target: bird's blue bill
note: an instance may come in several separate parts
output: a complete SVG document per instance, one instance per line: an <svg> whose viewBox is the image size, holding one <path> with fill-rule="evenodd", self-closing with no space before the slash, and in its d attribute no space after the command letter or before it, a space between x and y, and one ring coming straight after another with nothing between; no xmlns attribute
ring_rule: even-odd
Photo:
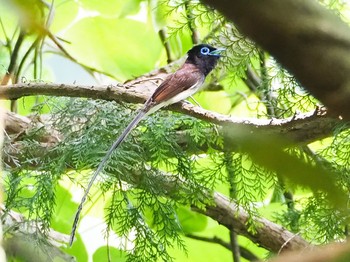
<svg viewBox="0 0 350 262"><path fill-rule="evenodd" d="M220 57L220 54L221 52L227 50L223 48L219 48L215 50L214 50L209 53L209 55L216 56Z"/></svg>

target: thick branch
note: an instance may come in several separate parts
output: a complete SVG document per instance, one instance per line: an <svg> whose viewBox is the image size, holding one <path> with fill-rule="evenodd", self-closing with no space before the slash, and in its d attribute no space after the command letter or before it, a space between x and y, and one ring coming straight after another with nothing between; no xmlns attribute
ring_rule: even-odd
<svg viewBox="0 0 350 262"><path fill-rule="evenodd" d="M237 146L241 139L231 135L235 133L240 133L245 130L250 133L258 132L259 135L264 134L273 136L282 135L286 138L286 147L291 143L306 143L323 138L329 135L339 121L321 115L317 115L312 112L308 114L299 115L298 117L282 120L252 120L236 119L232 118L229 122L229 117L223 116L210 112L205 115L213 121L221 120L229 124L217 128L219 135L223 137L225 142L223 149L228 152L237 150ZM28 133L32 133L32 130L42 130L36 138L42 147L37 152L33 151L31 153L39 157L46 153L47 149L56 145L64 136L56 131L52 126L46 114L32 119L9 112L4 113L5 126L5 131L11 138L10 144L6 143L4 148L5 156L4 162L12 167L15 161L21 162L20 153L22 151L21 140ZM188 145L194 141L189 141L190 137L187 131L177 131L178 136L178 144L186 150L189 148L199 150L198 152L193 151L189 152L195 154L206 152L208 148L203 145L199 144L195 147L188 147ZM193 109L205 114L205 110L194 107ZM209 129L208 132L213 132Z"/></svg>
<svg viewBox="0 0 350 262"><path fill-rule="evenodd" d="M196 211L207 215L230 229L233 228L237 233L245 236L261 246L262 246L271 251L276 252L282 247L283 250L292 250L300 247L304 248L308 246L307 242L298 236L294 236L292 233L278 225L265 219L259 218L253 218L259 225L257 232L250 232L246 224L248 220L249 215L244 209L233 202L231 202L225 197L217 193L213 197L206 192L204 190L201 198L205 209L203 210L197 207L193 207ZM159 185L159 194L173 199L179 201L186 201L192 193L193 189L187 185L186 180L172 174L162 173L157 172L157 175L154 174L150 179ZM129 173L126 177L126 183L139 187L143 184L140 181L146 178L144 173ZM208 201L215 204L208 205Z"/></svg>
<svg viewBox="0 0 350 262"><path fill-rule="evenodd" d="M225 132L221 132L223 136L228 133L234 132L243 128L252 132L257 132L268 135L282 135L293 143L305 144L327 137L331 134L339 120L328 116L323 112L318 111L297 115L293 117L285 119L245 119L223 115L198 107L188 103L179 103L169 107L168 109L186 114L205 121L220 125L225 127ZM40 83L34 84L21 84L9 86L0 86L0 97L7 99L16 99L20 97L31 95L45 95L56 96L83 97L95 99L113 100L118 102L139 103L143 103L147 98L151 89L156 87L156 84L149 79L120 86L84 86L57 84L44 84ZM140 89L146 86L146 90ZM154 81L159 81L159 77Z"/></svg>
<svg viewBox="0 0 350 262"><path fill-rule="evenodd" d="M109 101L113 100L118 102L143 103L148 96L144 93L140 92L133 88L131 89L128 85L104 86L91 86L69 85L65 84L43 83L24 83L20 84L10 85L4 86L0 86L0 99L16 99L27 96L38 95L54 96L75 97L83 97L97 99L109 100Z"/></svg>
<svg viewBox="0 0 350 262"><path fill-rule="evenodd" d="M207 205L204 210L197 207L192 207L194 211L196 211L212 218L229 229L233 228L236 233L244 236L263 247L275 253L282 251L304 249L309 247L309 243L298 235L292 233L281 226L270 221L264 218L252 218L258 226L257 226L255 232L247 230L247 224L250 217L248 213L234 202L232 202L226 197L218 193L214 193L214 205Z"/></svg>
<svg viewBox="0 0 350 262"><path fill-rule="evenodd" d="M289 252L283 255L277 257L268 261L273 262L293 262L297 261L310 262L341 262L350 261L350 246L349 242L345 243L335 243L329 244L325 246L314 248L312 250L308 250L301 252L302 251Z"/></svg>
<svg viewBox="0 0 350 262"><path fill-rule="evenodd" d="M202 203L197 206L193 205L192 208L195 211L210 217L230 230L233 228L236 233L246 237L255 243L275 253L283 251L302 249L307 249L312 245L298 235L292 233L283 227L264 218L252 217L243 208L233 201L231 201L225 196L219 193L210 194L208 191L204 190L201 192L196 193L196 198ZM159 184L159 195L163 195L186 204L193 195L193 189L188 184L185 179L180 176L176 176L166 173L158 173L147 178ZM139 181L145 178L145 174L129 173L125 182L140 187ZM249 229L248 220L252 219L257 226L254 232Z"/></svg>
<svg viewBox="0 0 350 262"><path fill-rule="evenodd" d="M307 247L309 244L300 237L294 235L280 226L266 219L260 218L253 218L257 223L259 225L256 232L251 232L246 224L250 215L243 209L233 202L231 202L225 197L217 193L213 197L204 191L202 195L204 210L197 207L192 208L198 212L204 213L225 226L229 229L233 228L238 234L243 235L259 245L264 247L270 251L277 252L281 249L286 250L290 250ZM153 181L157 181L159 185L160 194L174 199L180 201L182 201L192 194L193 189L187 186L186 180L185 180L180 177L165 173L161 174L157 173L159 175L152 175L155 177L149 178ZM129 173L125 182L140 188L141 180L145 179L145 174L137 173ZM11 112L9 115L18 122L22 118L15 118ZM209 205L208 202L215 203ZM16 130L16 128L12 128L12 130ZM24 121L26 124L28 121Z"/></svg>
<svg viewBox="0 0 350 262"><path fill-rule="evenodd" d="M333 112L342 116L348 120L350 119L350 59L350 28L333 13L322 6L314 0L268 0L261 1L251 0L203 0L203 2L214 7L235 23L241 31L268 51L297 78L300 83Z"/></svg>

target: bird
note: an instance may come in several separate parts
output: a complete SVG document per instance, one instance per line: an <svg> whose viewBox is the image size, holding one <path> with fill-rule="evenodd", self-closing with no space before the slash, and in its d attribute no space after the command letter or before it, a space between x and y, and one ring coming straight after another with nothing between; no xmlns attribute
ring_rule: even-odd
<svg viewBox="0 0 350 262"><path fill-rule="evenodd" d="M203 84L207 75L214 69L218 61L221 56L221 52L226 49L216 48L207 44L200 44L191 48L187 53L187 58L182 66L176 71L168 76L164 80L147 100L131 122L127 126L122 133L109 149L100 163L93 175L84 193L74 219L69 244L72 245L80 215L83 205L96 178L101 171L112 154L121 143L125 140L128 135L144 117L162 108L188 98L198 91Z"/></svg>

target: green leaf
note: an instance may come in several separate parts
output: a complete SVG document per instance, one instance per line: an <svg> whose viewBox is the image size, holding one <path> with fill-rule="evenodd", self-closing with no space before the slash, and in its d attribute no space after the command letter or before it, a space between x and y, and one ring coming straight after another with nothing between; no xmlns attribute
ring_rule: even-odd
<svg viewBox="0 0 350 262"><path fill-rule="evenodd" d="M80 0L79 2L84 9L91 11L99 12L101 14L111 16L119 17L133 14L137 13L140 9L140 4L141 0L111 0L107 1L93 0Z"/></svg>
<svg viewBox="0 0 350 262"><path fill-rule="evenodd" d="M123 251L113 247L109 247L110 260L108 261L115 262L123 262L127 261L127 253ZM99 262L100 261L107 261L108 258L107 253L108 255L108 250L107 246L103 246L98 249L97 249L93 255L93 261Z"/></svg>
<svg viewBox="0 0 350 262"><path fill-rule="evenodd" d="M204 231L207 226L208 221L207 217L201 214L191 211L189 207L184 206L180 206L177 211L177 214L182 227L184 233L190 233Z"/></svg>
<svg viewBox="0 0 350 262"><path fill-rule="evenodd" d="M79 7L76 1L59 0L55 0L54 3L54 8L53 10L54 12L51 27L50 25L50 30L54 32L58 32L58 31L66 29L71 24L78 13Z"/></svg>
<svg viewBox="0 0 350 262"><path fill-rule="evenodd" d="M76 235L76 239L73 243L72 247L62 248L64 252L65 252L75 257L76 261L89 261L88 257L89 257L88 251L86 248L86 247L79 234Z"/></svg>
<svg viewBox="0 0 350 262"><path fill-rule="evenodd" d="M45 114L46 113L50 113L50 110L48 106L44 104L47 99L47 97L39 96L29 96L18 99L17 103L18 107L18 113L22 115L28 115L33 113L33 107L37 106L36 110L35 111L39 113Z"/></svg>
<svg viewBox="0 0 350 262"><path fill-rule="evenodd" d="M57 203L55 215L52 220L51 223L52 228L53 228L58 231L66 234L70 234L72 227L72 223L76 212L78 207L78 204L72 201L72 196L68 190L61 186L57 186L56 189L56 203Z"/></svg>
<svg viewBox="0 0 350 262"><path fill-rule="evenodd" d="M167 26L168 22L170 22L173 20L171 16L169 16L170 8L164 1L158 0L150 0L150 5L149 10L150 8L150 13L154 26L159 30Z"/></svg>
<svg viewBox="0 0 350 262"><path fill-rule="evenodd" d="M113 76L118 79L125 80L143 74L152 70L155 66L160 56L162 47L157 35L153 28L148 24L125 18L120 19L97 17L88 17L79 21L66 32L65 37L71 44L67 48L78 61L89 66L103 71Z"/></svg>
<svg viewBox="0 0 350 262"><path fill-rule="evenodd" d="M33 31L35 31L42 32L41 27L43 27L45 22L45 17L44 15L47 7L45 5L42 1L34 0L12 0L14 1L9 1L9 2L17 13L18 17L19 17L21 26L25 29L27 30L27 34Z"/></svg>
<svg viewBox="0 0 350 262"><path fill-rule="evenodd" d="M6 68L2 68L7 62L10 58L8 54L8 50L4 47L5 41L5 33L9 39L11 36L16 29L17 24L18 20L18 13L11 1L5 0L0 0L0 6L1 22L5 25L5 29L0 31L0 39L4 41L0 44L1 64L1 71L0 70L1 75L3 75L3 71L4 69L6 73Z"/></svg>

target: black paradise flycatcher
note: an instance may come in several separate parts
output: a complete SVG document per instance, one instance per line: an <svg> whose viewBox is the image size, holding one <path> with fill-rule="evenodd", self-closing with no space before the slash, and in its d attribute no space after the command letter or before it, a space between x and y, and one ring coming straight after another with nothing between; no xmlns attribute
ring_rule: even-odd
<svg viewBox="0 0 350 262"><path fill-rule="evenodd" d="M220 57L220 52L225 49L218 49L206 44L201 44L196 46L195 46L187 52L188 57L183 65L175 72L167 77L154 92L150 98L145 103L133 120L129 124L110 148L100 163L93 175L82 198L73 223L69 244L72 245L83 205L96 178L103 168L115 149L120 145L132 130L144 117L156 111L161 108L180 101L187 98L197 92L204 82L206 77L215 67Z"/></svg>

